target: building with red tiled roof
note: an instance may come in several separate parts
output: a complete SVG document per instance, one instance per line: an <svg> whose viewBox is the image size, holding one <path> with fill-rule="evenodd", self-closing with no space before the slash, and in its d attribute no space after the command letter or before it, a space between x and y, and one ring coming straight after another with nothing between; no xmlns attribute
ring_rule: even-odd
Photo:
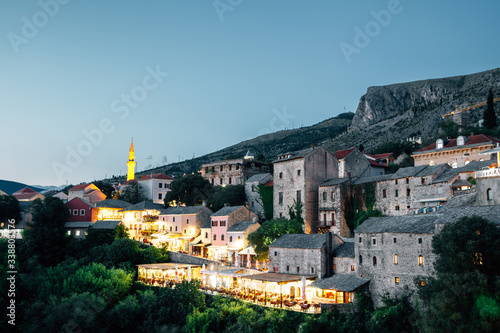
<svg viewBox="0 0 500 333"><path fill-rule="evenodd" d="M413 153L412 157L414 158L415 166L426 165L436 165L446 163L455 168L464 166L473 161L482 161L486 157L480 153L500 145L500 139L484 134L478 134L467 137L463 136L447 140L439 139L434 143L423 148Z"/></svg>
<svg viewBox="0 0 500 333"><path fill-rule="evenodd" d="M168 191L170 191L170 184L175 179L171 177L164 174L159 173L157 174L152 174L143 176L137 179L130 180L122 184L119 191L122 191L129 185L133 182L136 182L141 185L144 191L145 197L150 200L157 204L164 204L164 199Z"/></svg>
<svg viewBox="0 0 500 333"><path fill-rule="evenodd" d="M381 154L365 154L366 156L374 158L378 162L387 166L390 164L393 164L396 158L394 154L392 153L383 153Z"/></svg>
<svg viewBox="0 0 500 333"><path fill-rule="evenodd" d="M12 194L18 201L32 201L38 198L42 200L45 198L42 194L28 187L24 187L23 189L17 191Z"/></svg>
<svg viewBox="0 0 500 333"><path fill-rule="evenodd" d="M98 209L92 204L79 197L75 197L66 203L67 208L68 206L69 213L68 222L87 222L94 223L97 219Z"/></svg>
<svg viewBox="0 0 500 333"><path fill-rule="evenodd" d="M84 183L74 186L68 190L68 202L75 198L80 198L90 203L95 203L106 199L106 195L100 191L100 189L92 183L89 184Z"/></svg>
<svg viewBox="0 0 500 333"><path fill-rule="evenodd" d="M353 178L375 176L385 174L385 170L387 166L371 155L365 154L356 147L349 149L336 151L333 155L339 160L339 178Z"/></svg>

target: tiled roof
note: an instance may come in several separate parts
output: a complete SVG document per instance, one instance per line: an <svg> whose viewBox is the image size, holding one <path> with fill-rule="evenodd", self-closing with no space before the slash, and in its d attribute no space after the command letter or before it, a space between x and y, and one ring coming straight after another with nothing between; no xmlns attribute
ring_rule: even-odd
<svg viewBox="0 0 500 333"><path fill-rule="evenodd" d="M135 204L131 205L130 205L123 210L124 211L136 211L151 210L155 210L160 211L164 208L161 204L156 204L148 200Z"/></svg>
<svg viewBox="0 0 500 333"><path fill-rule="evenodd" d="M339 160L343 159L347 156L353 151L358 148L353 148L344 150L340 150L336 151L333 155L335 157Z"/></svg>
<svg viewBox="0 0 500 333"><path fill-rule="evenodd" d="M384 164L378 162L370 159L368 159L368 160L372 166L377 167L388 168L388 166Z"/></svg>
<svg viewBox="0 0 500 333"><path fill-rule="evenodd" d="M13 196L18 200L24 200L32 198L37 195L39 194L39 193L28 187L26 187L13 193L12 196Z"/></svg>
<svg viewBox="0 0 500 333"><path fill-rule="evenodd" d="M75 186L74 186L67 191L70 191L82 190L84 189L90 185L90 184L83 183Z"/></svg>
<svg viewBox="0 0 500 333"><path fill-rule="evenodd" d="M72 199L65 204L68 205L72 202L75 201L79 201L83 203L89 207L93 209L96 209L96 206L95 205L90 203L85 200L84 200L79 197L76 197Z"/></svg>
<svg viewBox="0 0 500 333"><path fill-rule="evenodd" d="M368 155L370 156L377 159L384 159L390 157L390 156L395 154L392 153L381 153L383 154L378 154Z"/></svg>
<svg viewBox="0 0 500 333"><path fill-rule="evenodd" d="M102 229L113 230L122 222L120 221L95 221L97 222L93 223L90 227L94 229Z"/></svg>
<svg viewBox="0 0 500 333"><path fill-rule="evenodd" d="M370 183L392 179L392 178L394 174L387 174L385 175L379 175L375 176L358 178L357 180L353 181L353 185L358 185L368 183Z"/></svg>
<svg viewBox="0 0 500 333"><path fill-rule="evenodd" d="M316 249L322 248L326 242L326 234L285 234L273 242L269 247L286 248Z"/></svg>
<svg viewBox="0 0 500 333"><path fill-rule="evenodd" d="M442 164L431 166L429 165L418 173L416 176L419 177L421 177L430 176L435 174L440 171L438 170L444 169L442 170L451 169L451 167L446 163L444 163Z"/></svg>
<svg viewBox="0 0 500 333"><path fill-rule="evenodd" d="M488 135L482 134L474 135L465 138L464 147L474 145L479 145L495 143L500 143L500 140L494 137ZM455 149L462 146L457 146L457 139L456 138L449 140L443 140L443 148L438 150ZM436 150L436 142L432 143L432 144L418 150L413 154L415 155L431 151Z"/></svg>
<svg viewBox="0 0 500 333"><path fill-rule="evenodd" d="M166 209L162 210L160 215L173 215L192 214L196 214L204 208L206 207L204 206L177 206L175 207L169 207Z"/></svg>
<svg viewBox="0 0 500 333"><path fill-rule="evenodd" d="M222 216L227 216L239 209L246 206L228 206L222 208L210 216L213 216L211 217Z"/></svg>
<svg viewBox="0 0 500 333"><path fill-rule="evenodd" d="M281 154L278 156L289 156L284 158L278 159L272 162L275 163L280 162L287 161L299 158L302 158L306 156L310 153L314 151L315 148L308 148L299 151L284 153L286 154Z"/></svg>
<svg viewBox="0 0 500 333"><path fill-rule="evenodd" d="M464 166L459 168L451 168L447 170L434 179L432 183L448 182L454 179L458 174L463 173L471 173L480 170L485 167L487 167L491 164L491 160L486 161L475 161L471 162Z"/></svg>
<svg viewBox="0 0 500 333"><path fill-rule="evenodd" d="M130 203L126 202L122 200L116 199L108 199L94 203L96 207L101 208L125 208L130 206Z"/></svg>
<svg viewBox="0 0 500 333"><path fill-rule="evenodd" d="M349 178L335 178L328 180L318 186L328 186L341 184L349 180Z"/></svg>
<svg viewBox="0 0 500 333"><path fill-rule="evenodd" d="M211 221L209 221L205 223L201 228L204 229L211 229Z"/></svg>
<svg viewBox="0 0 500 333"><path fill-rule="evenodd" d="M64 225L65 228L87 228L93 223L91 222L66 222Z"/></svg>
<svg viewBox="0 0 500 333"><path fill-rule="evenodd" d="M270 173L261 173L263 174L258 174L254 175L247 180L245 181L248 182L259 182L263 181L266 177L270 176Z"/></svg>
<svg viewBox="0 0 500 333"><path fill-rule="evenodd" d="M273 186L273 179L269 180L266 184L265 182L264 186Z"/></svg>
<svg viewBox="0 0 500 333"><path fill-rule="evenodd" d="M355 257L354 242L346 242L342 244L336 249L335 250L334 257L353 258Z"/></svg>
<svg viewBox="0 0 500 333"><path fill-rule="evenodd" d="M457 180L453 182L452 187L458 187L467 186L471 186L471 183L469 181L460 179L457 179Z"/></svg>
<svg viewBox="0 0 500 333"><path fill-rule="evenodd" d="M420 215L391 216L385 217L373 217L366 220L353 231L357 234L360 233L411 233L434 234L435 229L434 223L436 218L436 214L424 214Z"/></svg>
<svg viewBox="0 0 500 333"><path fill-rule="evenodd" d="M227 232L242 232L248 229L248 228L258 222L250 221L242 221L244 222L240 222L228 228Z"/></svg>
<svg viewBox="0 0 500 333"><path fill-rule="evenodd" d="M137 183L137 180L136 179L133 179L129 180L121 184L122 186L126 185L130 185L132 183Z"/></svg>
<svg viewBox="0 0 500 333"><path fill-rule="evenodd" d="M154 174L152 175L146 175L140 178L136 180L140 181L152 179L160 179L171 180L175 179L171 177L164 174Z"/></svg>
<svg viewBox="0 0 500 333"><path fill-rule="evenodd" d="M333 276L326 278L316 280L311 283L310 287L314 288L335 290L340 291L347 292L351 292L360 287L364 285L371 280L363 278L357 276L353 274L334 274Z"/></svg>
<svg viewBox="0 0 500 333"><path fill-rule="evenodd" d="M397 170L397 172L392 175L391 179L396 179L410 177L415 176L420 172L428 166L426 165L420 165L422 166L417 166L401 168Z"/></svg>

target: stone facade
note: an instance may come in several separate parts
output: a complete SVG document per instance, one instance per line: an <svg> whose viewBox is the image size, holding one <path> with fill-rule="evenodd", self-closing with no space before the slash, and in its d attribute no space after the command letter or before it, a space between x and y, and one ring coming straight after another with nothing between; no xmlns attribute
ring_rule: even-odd
<svg viewBox="0 0 500 333"><path fill-rule="evenodd" d="M302 216L305 222L305 233L311 233L316 232L316 224L318 220L318 186L327 180L338 176L338 161L328 152L322 148L313 148L300 151L281 155L274 162L274 173L273 178L274 188L273 192L274 219L289 218L289 209L294 206L295 202L303 203L303 207Z"/></svg>
<svg viewBox="0 0 500 333"><path fill-rule="evenodd" d="M318 230L325 231L329 231L335 234L345 237L349 237L350 233L349 229L347 226L343 207L345 196L351 196L351 183L349 179L345 178L337 178L324 183L319 186L318 195L319 211L318 222L317 224Z"/></svg>
<svg viewBox="0 0 500 333"><path fill-rule="evenodd" d="M478 171L476 174L477 181L476 190L477 195L476 199L478 204L483 205L500 205L500 168L495 168L482 171Z"/></svg>
<svg viewBox="0 0 500 333"><path fill-rule="evenodd" d="M201 173L202 177L208 180L211 184L216 186L237 185L244 185L245 181L256 174L267 173L271 172L271 167L269 163L254 161L252 156L239 159L227 160L203 164L201 167Z"/></svg>
<svg viewBox="0 0 500 333"><path fill-rule="evenodd" d="M245 191L246 199L248 203L250 210L256 214L261 218L264 218L264 210L262 200L259 191L259 185L263 185L272 180L272 176L269 172L264 174L260 174L250 177L245 183Z"/></svg>

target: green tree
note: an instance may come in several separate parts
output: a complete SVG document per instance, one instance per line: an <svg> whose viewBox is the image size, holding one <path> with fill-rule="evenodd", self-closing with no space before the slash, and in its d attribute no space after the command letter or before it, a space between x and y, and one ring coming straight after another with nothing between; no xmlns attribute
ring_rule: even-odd
<svg viewBox="0 0 500 333"><path fill-rule="evenodd" d="M60 199L52 197L48 197L43 200L37 199L32 203L33 221L31 224L31 228L24 231L24 240L20 250L21 262L29 263L35 261L45 266L51 266L56 264L63 260L65 255L66 246L69 239L66 233L64 225L67 220L69 215L68 208Z"/></svg>
<svg viewBox="0 0 500 333"><path fill-rule="evenodd" d="M434 266L436 271L436 278L429 279L419 291L419 295L423 302L420 307L421 317L419 324L423 332L500 332L500 230L497 226L478 216L460 218L456 223L446 224L441 232L433 237L433 250L437 258Z"/></svg>
<svg viewBox="0 0 500 333"><path fill-rule="evenodd" d="M132 204L135 204L143 201L146 200L146 199L142 185L137 182L131 182L121 193L118 199L128 202Z"/></svg>
<svg viewBox="0 0 500 333"><path fill-rule="evenodd" d="M248 241L253 245L255 250L257 254L260 259L265 259L268 255L269 245L273 242L278 238L285 234L298 234L303 233L303 224L295 220L291 220L282 219L278 220L270 220L263 222L260 228L259 228L248 236Z"/></svg>
<svg viewBox="0 0 500 333"><path fill-rule="evenodd" d="M213 188L213 193L209 200L209 205L211 209L215 212L224 207L225 204L229 204L231 206L243 205L246 201L246 197L245 192L244 185L229 185L227 186L220 186Z"/></svg>
<svg viewBox="0 0 500 333"><path fill-rule="evenodd" d="M273 186L267 186L260 184L259 183L258 188L258 189L262 204L265 218L268 220L272 219L273 215Z"/></svg>
<svg viewBox="0 0 500 333"><path fill-rule="evenodd" d="M484 113L483 117L484 121L483 126L488 129L492 129L496 127L497 127L497 123L496 114L494 108L494 103L493 92L491 88L490 88L487 99L487 107Z"/></svg>
<svg viewBox="0 0 500 333"><path fill-rule="evenodd" d="M21 219L19 202L14 196L0 195L0 222L7 224L9 219L14 219L18 223ZM5 229L7 227L4 225Z"/></svg>
<svg viewBox="0 0 500 333"><path fill-rule="evenodd" d="M119 223L115 230L115 238L126 238L124 239L130 238L130 235L128 231L129 230L123 223Z"/></svg>
<svg viewBox="0 0 500 333"><path fill-rule="evenodd" d="M207 200L211 197L213 186L204 178L197 174L189 174L174 180L170 185L170 191L166 194L164 202L167 208L169 203L174 202L178 204L184 204L188 206L199 205L205 200Z"/></svg>
<svg viewBox="0 0 500 333"><path fill-rule="evenodd" d="M303 208L303 204L302 202L298 202L294 200L294 203L292 207L289 207L289 212L290 220L295 220L301 224L304 224L304 220L302 216Z"/></svg>
<svg viewBox="0 0 500 333"><path fill-rule="evenodd" d="M115 188L110 184L102 181L94 181L93 184L98 187L101 191L102 192L106 195L107 199L112 199L115 192Z"/></svg>

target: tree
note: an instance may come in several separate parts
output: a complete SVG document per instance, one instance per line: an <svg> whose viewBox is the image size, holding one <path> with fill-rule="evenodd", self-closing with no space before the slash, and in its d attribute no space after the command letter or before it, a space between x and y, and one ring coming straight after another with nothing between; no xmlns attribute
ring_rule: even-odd
<svg viewBox="0 0 500 333"><path fill-rule="evenodd" d="M258 188L258 189L262 203L265 218L268 220L272 219L273 215L273 186L267 186L260 184L259 183Z"/></svg>
<svg viewBox="0 0 500 333"><path fill-rule="evenodd" d="M170 191L166 194L164 202L167 208L168 204L174 202L178 204L184 204L188 206L199 205L205 200L207 200L211 197L213 186L204 178L197 174L189 174L174 180L170 185Z"/></svg>
<svg viewBox="0 0 500 333"><path fill-rule="evenodd" d="M301 202L297 202L295 199L292 207L289 207L289 212L290 220L296 220L298 223L303 224L304 224L304 220L302 216L303 207L303 203Z"/></svg>
<svg viewBox="0 0 500 333"><path fill-rule="evenodd" d="M59 198L48 197L43 200L37 199L32 203L33 219L30 229L25 230L24 235L24 241L20 251L26 262L34 260L45 266L51 266L56 264L63 260L65 253L67 243L69 239L66 233L64 225L67 220L69 215L68 208Z"/></svg>
<svg viewBox="0 0 500 333"><path fill-rule="evenodd" d="M433 237L433 251L437 257L435 264L436 278L429 279L419 291L419 295L423 302L421 306L422 317L418 324L424 332L496 332L500 331L500 302L499 298L500 290L500 230L497 226L478 216L460 218L458 222L445 225L441 232Z"/></svg>
<svg viewBox="0 0 500 333"><path fill-rule="evenodd" d="M142 185L137 182L132 182L128 185L127 185L120 195L119 198L121 200L126 201L132 204L135 204L143 201L146 200L146 199Z"/></svg>
<svg viewBox="0 0 500 333"><path fill-rule="evenodd" d="M104 181L94 181L93 184L99 188L103 194L105 194L108 199L114 198L113 197L115 190L115 189L111 184L103 182Z"/></svg>
<svg viewBox="0 0 500 333"><path fill-rule="evenodd" d="M20 212L20 208L18 200L15 197L6 195L0 195L0 222L7 224L8 220L15 219L16 223L20 221L21 217Z"/></svg>
<svg viewBox="0 0 500 333"><path fill-rule="evenodd" d="M231 206L243 205L246 201L246 198L244 185L230 185L226 186L220 186L213 188L212 195L209 199L209 204L211 209L215 212L224 207L225 204L229 204Z"/></svg>
<svg viewBox="0 0 500 333"><path fill-rule="evenodd" d="M279 220L270 220L263 222L260 228L259 228L248 236L248 241L253 245L256 252L259 258L263 259L267 258L269 247L269 245L273 242L278 238L285 234L303 234L302 226L304 225L296 220L291 220L281 219Z"/></svg>
<svg viewBox="0 0 500 333"><path fill-rule="evenodd" d="M485 110L483 118L484 120L483 126L488 129L492 129L496 127L497 127L497 121L495 112L494 107L494 102L492 89L490 88L488 95L487 102L487 109Z"/></svg>

